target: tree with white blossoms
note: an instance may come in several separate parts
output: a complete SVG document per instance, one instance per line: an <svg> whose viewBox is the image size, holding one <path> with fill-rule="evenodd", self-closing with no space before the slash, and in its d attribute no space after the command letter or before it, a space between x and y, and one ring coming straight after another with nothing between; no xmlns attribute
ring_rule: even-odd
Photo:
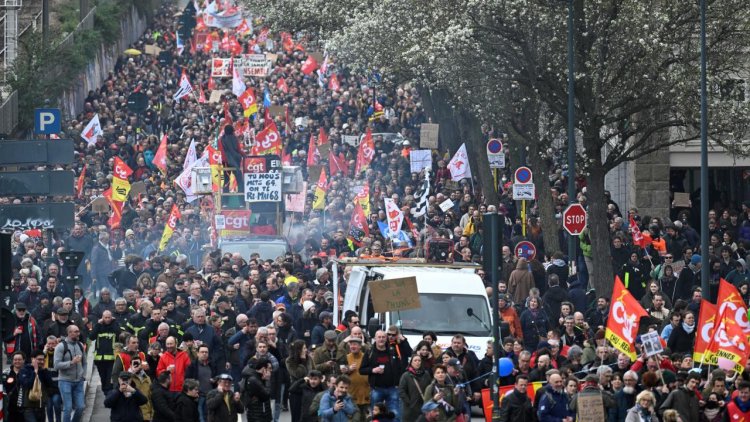
<svg viewBox="0 0 750 422"><path fill-rule="evenodd" d="M427 92L441 94L435 100L447 101L464 126L485 123L505 128L514 135L511 142L522 142L529 147L529 161L542 167L549 141L560 138L567 113L567 2L559 0L388 0L367 2L310 0L274 0L247 4L262 14L276 27L313 32L340 61L356 71L379 67L394 78L416 81ZM603 177L617 165L699 137L699 10L697 1L575 0L575 125L581 153L577 158L577 170L586 174L587 198L595 275L591 282L599 295L611 295L613 281ZM741 78L747 71L746 45L750 45L750 4L745 0L708 0L707 46L709 87L720 87L726 79ZM709 90L709 137L735 154L748 155L747 133L750 122L750 108L746 102L723 99L719 89ZM469 147L476 160L485 161L483 141L474 131ZM550 191L537 189L541 200Z"/></svg>

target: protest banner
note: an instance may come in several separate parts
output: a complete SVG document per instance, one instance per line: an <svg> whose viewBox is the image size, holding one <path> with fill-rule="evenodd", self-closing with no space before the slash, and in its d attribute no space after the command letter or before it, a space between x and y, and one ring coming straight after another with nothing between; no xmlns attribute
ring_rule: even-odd
<svg viewBox="0 0 750 422"><path fill-rule="evenodd" d="M393 279L373 281L369 282L374 312L389 312L401 310L421 308L421 305L416 282L416 277L406 277Z"/></svg>
<svg viewBox="0 0 750 422"><path fill-rule="evenodd" d="M211 77L217 77L222 78L227 77L227 78L232 76L231 68L232 60L231 58L212 58L211 61Z"/></svg>
<svg viewBox="0 0 750 422"><path fill-rule="evenodd" d="M420 147L428 149L437 149L438 147L439 124L429 123L422 123L420 130Z"/></svg>
<svg viewBox="0 0 750 422"><path fill-rule="evenodd" d="M243 54L242 59L237 61L241 62L241 66L237 64L238 67L242 69L242 75L250 77L265 77L271 72L272 63L265 54Z"/></svg>
<svg viewBox="0 0 750 422"><path fill-rule="evenodd" d="M633 362L637 357L634 346L637 333L640 322L640 318L649 315L628 290L624 286L619 277L615 277L615 282L607 325L605 333L605 337L614 347L630 357Z"/></svg>
<svg viewBox="0 0 750 422"><path fill-rule="evenodd" d="M281 172L268 172L266 173L248 173L244 174L245 197L245 202L278 202L282 200L282 178Z"/></svg>

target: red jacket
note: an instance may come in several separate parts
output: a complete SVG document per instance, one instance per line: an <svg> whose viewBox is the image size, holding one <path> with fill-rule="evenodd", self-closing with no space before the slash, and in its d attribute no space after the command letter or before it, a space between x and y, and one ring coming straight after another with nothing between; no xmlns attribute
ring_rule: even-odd
<svg viewBox="0 0 750 422"><path fill-rule="evenodd" d="M176 356L167 351L162 354L159 361L156 371L157 376L168 369L167 367L174 364L176 366L172 372L172 379L169 390L172 392L181 392L184 382L186 369L191 363L188 354L184 351L177 351Z"/></svg>

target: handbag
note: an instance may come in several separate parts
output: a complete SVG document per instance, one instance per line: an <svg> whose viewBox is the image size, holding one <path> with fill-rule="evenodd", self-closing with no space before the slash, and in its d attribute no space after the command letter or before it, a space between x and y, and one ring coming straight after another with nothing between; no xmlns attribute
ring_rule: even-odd
<svg viewBox="0 0 750 422"><path fill-rule="evenodd" d="M29 393L29 401L36 402L41 402L42 398L42 386L39 377L36 373L34 382L32 387Z"/></svg>

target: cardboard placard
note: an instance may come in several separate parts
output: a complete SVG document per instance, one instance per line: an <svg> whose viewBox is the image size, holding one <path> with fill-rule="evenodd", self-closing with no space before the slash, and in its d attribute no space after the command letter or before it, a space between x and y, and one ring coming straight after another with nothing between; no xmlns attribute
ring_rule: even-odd
<svg viewBox="0 0 750 422"><path fill-rule="evenodd" d="M285 210L288 212L298 212L303 213L305 210L306 197L307 187L307 182L303 183L303 188L302 192L295 194L285 194Z"/></svg>
<svg viewBox="0 0 750 422"><path fill-rule="evenodd" d="M256 173L244 173L245 202L278 202L282 200L282 185L281 172Z"/></svg>
<svg viewBox="0 0 750 422"><path fill-rule="evenodd" d="M109 213L110 211L110 207L108 202L106 198L102 197L97 197L92 203L92 211L96 213Z"/></svg>
<svg viewBox="0 0 750 422"><path fill-rule="evenodd" d="M410 153L410 171L413 173L419 173L423 168L432 168L432 156L430 150L411 150Z"/></svg>
<svg viewBox="0 0 750 422"><path fill-rule="evenodd" d="M359 143L359 137L355 135L341 135L341 138L342 142L346 143L354 147L358 147Z"/></svg>
<svg viewBox="0 0 750 422"><path fill-rule="evenodd" d="M420 147L430 149L438 149L439 124L429 123L422 123L420 131Z"/></svg>
<svg viewBox="0 0 750 422"><path fill-rule="evenodd" d="M328 143L317 146L318 151L321 157L327 158L329 154L330 148L331 148L330 143Z"/></svg>
<svg viewBox="0 0 750 422"><path fill-rule="evenodd" d="M270 63L274 64L276 63L278 59L278 55L276 54L270 53L266 53L266 57L269 62L270 60Z"/></svg>
<svg viewBox="0 0 750 422"><path fill-rule="evenodd" d="M269 108L269 112L271 116L273 118L281 116L281 117L285 116L285 108L284 106L276 105L271 105Z"/></svg>
<svg viewBox="0 0 750 422"><path fill-rule="evenodd" d="M406 277L393 279L373 281L369 282L374 312L387 312L410 309L416 309L421 308L421 305L416 281L416 277Z"/></svg>
<svg viewBox="0 0 750 422"><path fill-rule="evenodd" d="M131 183L130 197L133 198L137 198L139 194L141 194L145 193L147 189L145 184L143 181L139 181L132 184Z"/></svg>
<svg viewBox="0 0 750 422"><path fill-rule="evenodd" d="M317 51L315 52L309 53L309 56L313 57L316 60L319 65L323 63L324 59L324 54L321 52Z"/></svg>
<svg viewBox="0 0 750 422"><path fill-rule="evenodd" d="M211 103L219 103L224 92L223 90L212 90L208 102Z"/></svg>
<svg viewBox="0 0 750 422"><path fill-rule="evenodd" d="M690 208L691 206L690 194L682 192L675 192L674 194L673 207L679 207Z"/></svg>
<svg viewBox="0 0 750 422"><path fill-rule="evenodd" d="M577 401L576 405L577 409L577 421L582 422L600 422L606 420L604 410L603 400L601 394L593 394L589 395L579 394L577 397Z"/></svg>
<svg viewBox="0 0 750 422"><path fill-rule="evenodd" d="M161 53L162 49L154 45L145 45L144 53L149 55L153 55L156 56Z"/></svg>
<svg viewBox="0 0 750 422"><path fill-rule="evenodd" d="M312 181L312 186L315 186L320 177L321 172L323 168L323 166L319 165L308 166L308 181Z"/></svg>

